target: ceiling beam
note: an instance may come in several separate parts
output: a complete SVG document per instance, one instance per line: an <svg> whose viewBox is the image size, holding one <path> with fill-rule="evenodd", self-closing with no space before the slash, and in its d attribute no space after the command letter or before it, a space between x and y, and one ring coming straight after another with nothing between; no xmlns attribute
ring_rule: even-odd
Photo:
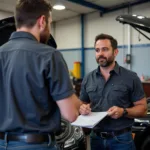
<svg viewBox="0 0 150 150"><path fill-rule="evenodd" d="M104 12L105 10L105 8L101 6L95 4L84 0L66 0L80 5L87 7L98 10L101 12Z"/></svg>
<svg viewBox="0 0 150 150"><path fill-rule="evenodd" d="M119 5L113 6L115 7L106 8L105 11L103 11L104 14L110 12L114 11L125 8L132 6L138 5L143 3L150 2L150 0L135 0L135 1L123 3Z"/></svg>

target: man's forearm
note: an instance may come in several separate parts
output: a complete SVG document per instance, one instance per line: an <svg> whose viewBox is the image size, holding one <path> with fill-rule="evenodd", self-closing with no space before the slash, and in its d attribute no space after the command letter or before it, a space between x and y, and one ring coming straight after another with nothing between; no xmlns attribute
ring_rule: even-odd
<svg viewBox="0 0 150 150"><path fill-rule="evenodd" d="M147 107L143 105L136 105L138 106L134 106L130 108L128 108L126 109L128 113L127 117L131 118L135 118L144 117L147 113Z"/></svg>

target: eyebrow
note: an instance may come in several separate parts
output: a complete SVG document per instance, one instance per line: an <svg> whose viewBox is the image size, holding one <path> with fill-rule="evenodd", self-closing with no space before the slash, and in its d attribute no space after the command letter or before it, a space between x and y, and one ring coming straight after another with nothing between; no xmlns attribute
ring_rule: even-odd
<svg viewBox="0 0 150 150"><path fill-rule="evenodd" d="M98 48L97 49L108 48L110 47L103 47L99 48L99 47L95 47L95 49Z"/></svg>

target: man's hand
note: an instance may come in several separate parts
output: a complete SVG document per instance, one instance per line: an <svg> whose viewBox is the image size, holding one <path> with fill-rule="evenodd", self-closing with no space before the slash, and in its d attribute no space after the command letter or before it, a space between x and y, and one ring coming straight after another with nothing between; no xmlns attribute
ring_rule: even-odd
<svg viewBox="0 0 150 150"><path fill-rule="evenodd" d="M109 116L114 119L118 119L119 118L123 115L123 110L124 112L123 108L117 107L118 106L114 106L108 109L110 110L106 111L108 112L108 116Z"/></svg>
<svg viewBox="0 0 150 150"><path fill-rule="evenodd" d="M84 115L88 115L91 111L90 104L83 104L81 105L79 110L80 114Z"/></svg>

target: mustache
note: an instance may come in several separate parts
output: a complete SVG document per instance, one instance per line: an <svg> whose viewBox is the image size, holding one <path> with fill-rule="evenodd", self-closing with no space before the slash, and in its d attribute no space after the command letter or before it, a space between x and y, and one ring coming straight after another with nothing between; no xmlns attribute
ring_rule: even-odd
<svg viewBox="0 0 150 150"><path fill-rule="evenodd" d="M100 56L97 58L98 60L102 58L103 59L107 59L107 58L103 56Z"/></svg>

